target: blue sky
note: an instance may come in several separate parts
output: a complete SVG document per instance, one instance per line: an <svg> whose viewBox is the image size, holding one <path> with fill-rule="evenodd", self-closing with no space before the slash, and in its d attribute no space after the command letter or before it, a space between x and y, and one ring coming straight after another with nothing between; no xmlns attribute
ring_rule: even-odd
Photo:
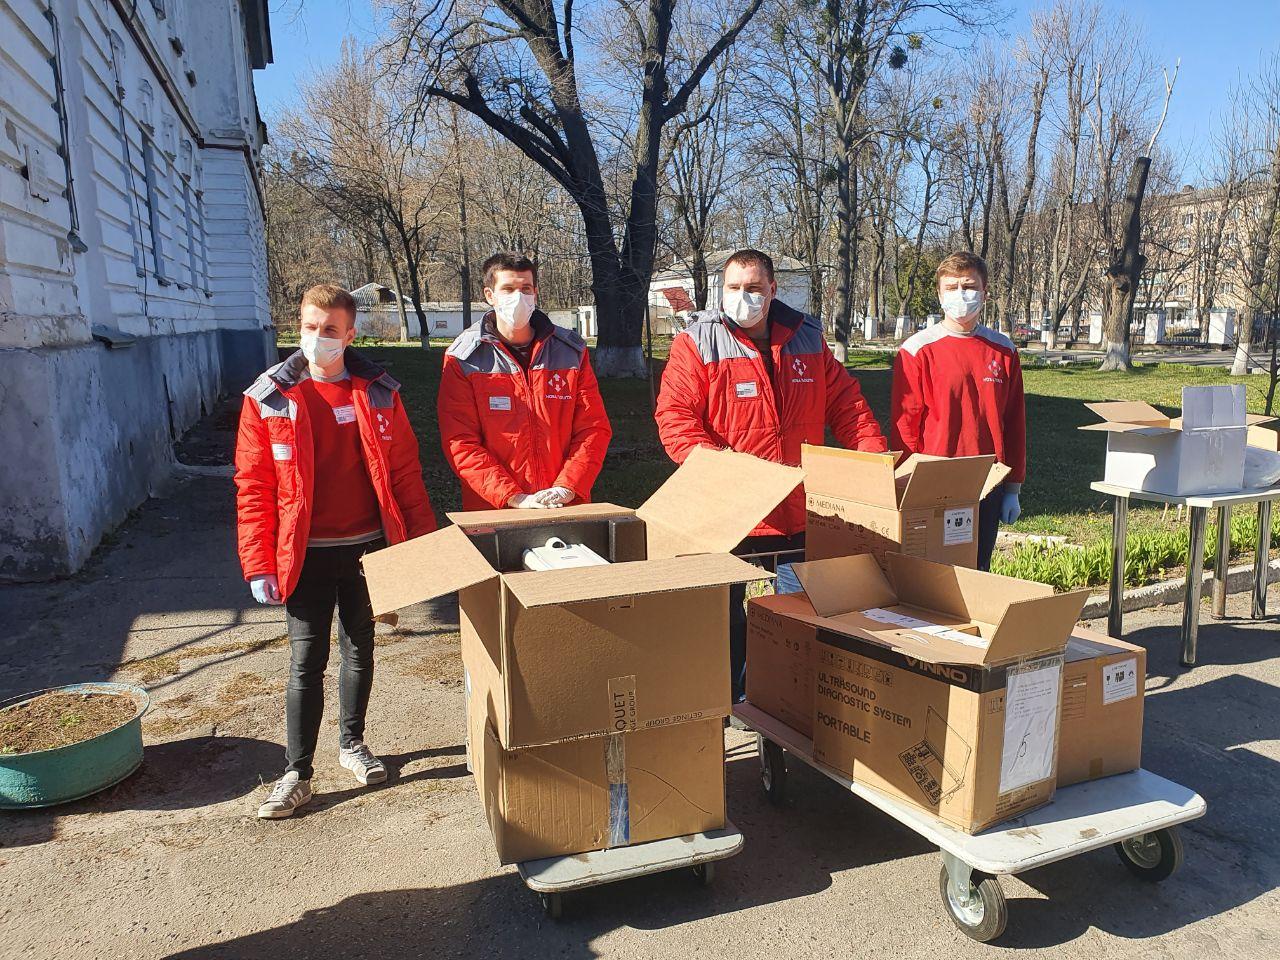
<svg viewBox="0 0 1280 960"><path fill-rule="evenodd" d="M1143 26L1153 52L1171 67L1180 56L1182 65L1162 140L1167 147L1192 157L1198 155L1229 90L1240 74L1254 73L1264 53L1280 51L1280 0L1104 0L1107 6L1122 9ZM275 63L255 77L260 105L266 118L294 98L298 81L334 58L343 37L349 33L366 40L373 37L374 20L369 0L270 0ZM1007 5L1014 13L1001 29L1018 34L1027 27L1028 11L1047 5L1017 0Z"/></svg>

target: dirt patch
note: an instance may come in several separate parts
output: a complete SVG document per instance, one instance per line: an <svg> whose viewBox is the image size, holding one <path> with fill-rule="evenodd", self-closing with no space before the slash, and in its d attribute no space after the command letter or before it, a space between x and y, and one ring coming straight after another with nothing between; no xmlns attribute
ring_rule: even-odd
<svg viewBox="0 0 1280 960"><path fill-rule="evenodd" d="M449 686L461 685L463 678L463 667L459 649L455 646L447 648L429 648L420 652L406 653L385 659L394 663L397 669L417 679Z"/></svg>
<svg viewBox="0 0 1280 960"><path fill-rule="evenodd" d="M289 644L287 634L265 640L232 642L204 645L127 661L119 667L119 672L144 683L152 683L180 673L184 661L231 654L244 655Z"/></svg>
<svg viewBox="0 0 1280 960"><path fill-rule="evenodd" d="M284 683L269 680L256 673L242 672L229 679L209 701L197 701L194 693L186 693L158 704L144 723L144 731L148 736L165 737L197 727L211 727L216 730L252 712L251 701L259 697L279 694L284 688Z"/></svg>
<svg viewBox="0 0 1280 960"><path fill-rule="evenodd" d="M133 718L138 710L138 705L132 696L103 692L51 692L0 710L0 754L11 755L37 752L82 742L114 729Z"/></svg>

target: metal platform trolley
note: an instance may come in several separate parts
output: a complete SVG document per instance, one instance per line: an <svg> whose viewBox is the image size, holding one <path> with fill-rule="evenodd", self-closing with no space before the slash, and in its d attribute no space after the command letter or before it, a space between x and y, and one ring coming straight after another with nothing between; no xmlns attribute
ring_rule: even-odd
<svg viewBox="0 0 1280 960"><path fill-rule="evenodd" d="M707 887L714 881L716 862L733 856L740 852L744 844L743 836L733 824L726 820L725 827L718 830L574 855L526 861L518 864L519 874L529 889L538 895L547 917L561 919L564 894L596 886L653 874L681 870L691 870L694 882Z"/></svg>
<svg viewBox="0 0 1280 960"><path fill-rule="evenodd" d="M964 834L932 815L847 778L813 760L812 741L752 705L736 704L734 715L757 736L763 786L772 803L780 806L786 794L787 754L807 764L928 840L941 850L940 896L946 913L964 934L983 943L999 938L1007 923L1007 905L997 877L1016 874L1106 846L1113 846L1128 869L1141 879L1157 883L1172 875L1182 865L1183 851L1177 825L1203 816L1207 806L1198 793L1143 770L1057 789L1053 802L977 835Z"/></svg>

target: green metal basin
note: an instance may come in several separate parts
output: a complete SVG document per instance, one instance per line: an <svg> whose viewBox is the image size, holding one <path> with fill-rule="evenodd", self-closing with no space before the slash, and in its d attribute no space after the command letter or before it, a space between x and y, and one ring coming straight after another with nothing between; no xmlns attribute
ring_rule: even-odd
<svg viewBox="0 0 1280 960"><path fill-rule="evenodd" d="M75 684L27 693L0 703L0 709L22 703L51 692L112 694L130 696L138 706L134 716L115 728L79 743L25 754L0 754L0 809L17 809L50 806L86 797L122 781L139 767L143 759L141 720L149 706L149 695L144 689L128 684L104 682Z"/></svg>

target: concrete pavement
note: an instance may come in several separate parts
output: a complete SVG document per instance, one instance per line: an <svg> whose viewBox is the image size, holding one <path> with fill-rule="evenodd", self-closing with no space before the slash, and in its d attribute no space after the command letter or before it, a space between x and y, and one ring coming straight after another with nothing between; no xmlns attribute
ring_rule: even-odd
<svg viewBox="0 0 1280 960"><path fill-rule="evenodd" d="M233 486L225 479L194 476L148 504L75 578L51 584L0 587L7 631L0 641L0 696L71 680L118 678L146 684L153 698L143 770L106 794L47 811L0 814L0 958L14 957L629 957L890 956L900 958L974 957L1011 949L1061 958L1273 957L1280 945L1280 633L1274 623L1202 620L1199 667L1186 672L1177 665L1177 608L1157 608L1128 615L1129 637L1150 649L1145 764L1207 796L1209 816L1185 829L1186 867L1162 886L1136 882L1108 849L1005 880L1011 924L998 946L980 946L959 935L939 909L937 854L916 836L805 768L793 772L789 805L778 810L762 799L753 739L733 730L728 733L728 808L748 842L706 890L681 873L586 892L566 903L566 921L552 925L511 868L499 867L462 755L462 694L455 611L448 603L412 609L396 631L381 632L368 740L394 771L385 787L363 790L337 766L333 695L322 733L314 803L293 821L260 822L253 815L263 788L283 767L283 688L288 669L282 614L252 604L233 558ZM1247 615L1247 595L1231 598L1231 614ZM1271 609L1280 612L1280 590L1272 590Z"/></svg>

